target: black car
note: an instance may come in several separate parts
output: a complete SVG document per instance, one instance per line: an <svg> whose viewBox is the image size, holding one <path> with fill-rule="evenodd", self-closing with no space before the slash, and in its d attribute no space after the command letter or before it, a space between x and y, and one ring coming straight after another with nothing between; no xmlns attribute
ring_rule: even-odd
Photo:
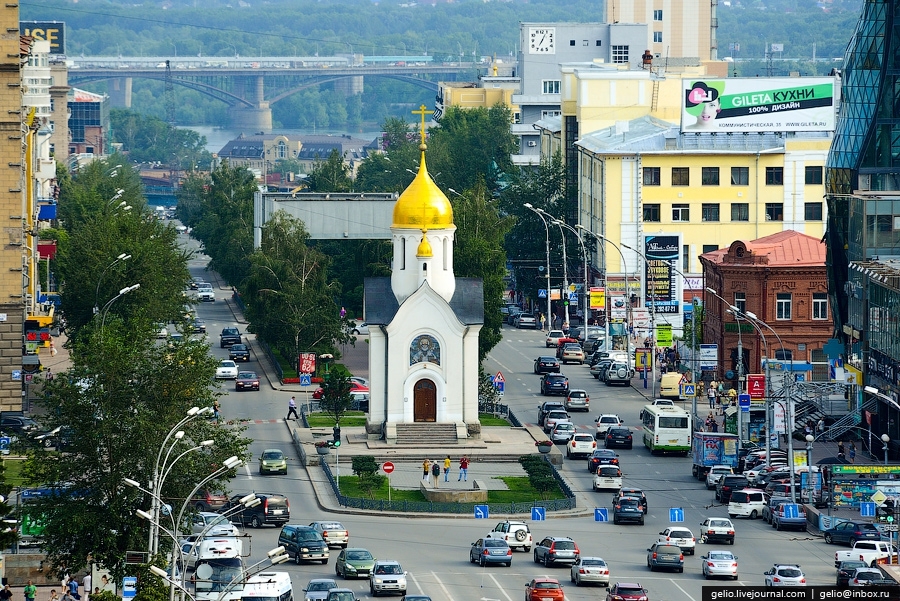
<svg viewBox="0 0 900 601"><path fill-rule="evenodd" d="M538 374L558 373L560 368L560 364L557 358L549 356L540 356L534 360L534 368L533 373Z"/></svg>
<svg viewBox="0 0 900 601"><path fill-rule="evenodd" d="M644 511L639 499L632 497L621 497L616 500L613 509L613 520L614 524L619 524L625 522L635 522L641 525L644 525Z"/></svg>
<svg viewBox="0 0 900 601"><path fill-rule="evenodd" d="M203 319L196 318L191 321L192 332L196 334L208 332L207 331L206 323Z"/></svg>
<svg viewBox="0 0 900 601"><path fill-rule="evenodd" d="M567 395L569 390L569 383L567 377L560 373L549 373L542 376L540 388L541 390L541 394L545 396L553 394Z"/></svg>
<svg viewBox="0 0 900 601"><path fill-rule="evenodd" d="M639 499L645 514L648 512L648 501L645 495L641 489L631 488L622 488L613 496L613 504L615 504L618 498L625 497L631 497Z"/></svg>
<svg viewBox="0 0 900 601"><path fill-rule="evenodd" d="M260 500L260 504L233 513L229 513L231 521L257 528L267 524L282 525L288 522L290 518L290 507L288 499L283 495L275 493L255 493ZM219 512L224 513L243 504L239 501L246 495L237 493L222 508Z"/></svg>
<svg viewBox="0 0 900 601"><path fill-rule="evenodd" d="M619 465L618 455L612 451L603 449L594 450L588 460L587 465L588 472L595 474L600 465Z"/></svg>
<svg viewBox="0 0 900 601"><path fill-rule="evenodd" d="M726 504L730 501L731 493L735 490L739 490L748 487L749 483L746 477L742 475L738 475L724 474L719 480L716 487L716 493L715 497L717 501Z"/></svg>
<svg viewBox="0 0 900 601"><path fill-rule="evenodd" d="M28 417L16 415L3 415L0 421L0 431L9 434L14 434L18 436L25 436L36 435L42 432L42 427L34 420Z"/></svg>
<svg viewBox="0 0 900 601"><path fill-rule="evenodd" d="M246 362L250 360L250 352L249 347L245 344L233 344L229 349L229 359L236 361L242 361Z"/></svg>
<svg viewBox="0 0 900 601"><path fill-rule="evenodd" d="M240 344L242 340L240 332L236 327L225 327L220 335L220 348L224 348L229 347L235 344Z"/></svg>
<svg viewBox="0 0 900 601"><path fill-rule="evenodd" d="M857 568L864 568L869 566L864 561L854 560L841 561L837 569L836 580L836 586L841 587L848 587L850 579L851 580Z"/></svg>
<svg viewBox="0 0 900 601"><path fill-rule="evenodd" d="M881 536L880 532L874 524L868 522L856 521L849 521L840 523L831 528L824 531L824 539L826 543L831 544L835 543L853 545L859 540L880 540Z"/></svg>
<svg viewBox="0 0 900 601"><path fill-rule="evenodd" d="M633 448L633 437L630 428L612 427L607 430L605 441L605 448L609 449L610 448L617 447L631 449Z"/></svg>

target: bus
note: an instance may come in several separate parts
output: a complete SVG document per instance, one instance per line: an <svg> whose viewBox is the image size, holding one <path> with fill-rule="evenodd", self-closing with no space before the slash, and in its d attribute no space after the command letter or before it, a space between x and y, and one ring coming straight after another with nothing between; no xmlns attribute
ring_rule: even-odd
<svg viewBox="0 0 900 601"><path fill-rule="evenodd" d="M292 582L289 574L285 572L274 572L264 571L248 579L244 587L242 595L242 601L293 601Z"/></svg>
<svg viewBox="0 0 900 601"><path fill-rule="evenodd" d="M689 453L691 446L692 428L691 415L679 407L662 405L646 405L642 412L643 438L644 444L652 453L663 452L670 452L679 453L685 456Z"/></svg>

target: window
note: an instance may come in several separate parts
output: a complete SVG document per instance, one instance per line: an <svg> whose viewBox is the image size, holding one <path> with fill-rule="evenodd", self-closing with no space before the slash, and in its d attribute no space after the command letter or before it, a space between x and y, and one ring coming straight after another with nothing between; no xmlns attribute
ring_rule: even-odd
<svg viewBox="0 0 900 601"><path fill-rule="evenodd" d="M654 10L653 13L653 21L662 21L663 19L663 11L661 10Z"/></svg>
<svg viewBox="0 0 900 601"><path fill-rule="evenodd" d="M627 64L629 61L629 45L613 45L612 48L612 63L617 64Z"/></svg>
<svg viewBox="0 0 900 601"><path fill-rule="evenodd" d="M719 186L719 167L703 167L701 173L701 184L705 186L709 185L712 186Z"/></svg>
<svg viewBox="0 0 900 601"><path fill-rule="evenodd" d="M792 294L790 293L776 293L776 320L790 320L791 316Z"/></svg>
<svg viewBox="0 0 900 601"><path fill-rule="evenodd" d="M570 39L569 45L571 46L575 46L575 41L573 38L571 41Z"/></svg>
<svg viewBox="0 0 900 601"><path fill-rule="evenodd" d="M687 271L690 271L690 245L683 245L682 250L682 268Z"/></svg>
<svg viewBox="0 0 900 601"><path fill-rule="evenodd" d="M675 221L686 222L690 221L689 214L689 204L672 204L672 220Z"/></svg>
<svg viewBox="0 0 900 601"><path fill-rule="evenodd" d="M766 181L766 185L783 185L783 167L766 167L766 171L765 175Z"/></svg>
<svg viewBox="0 0 900 601"><path fill-rule="evenodd" d="M812 320L824 320L828 319L828 302L827 293L813 293L812 308Z"/></svg>
<svg viewBox="0 0 900 601"><path fill-rule="evenodd" d="M805 203L804 209L804 218L808 221L823 221L823 208L821 202L814 202L812 203Z"/></svg>
<svg viewBox="0 0 900 601"><path fill-rule="evenodd" d="M702 254L706 254L713 251L718 250L718 246L713 244L714 245L703 245L702 248Z"/></svg>
<svg viewBox="0 0 900 601"><path fill-rule="evenodd" d="M734 292L734 306L738 309L740 313L746 313L746 294L743 292Z"/></svg>
<svg viewBox="0 0 900 601"><path fill-rule="evenodd" d="M661 222L661 209L660 204L643 204L643 222Z"/></svg>
<svg viewBox="0 0 900 601"><path fill-rule="evenodd" d="M662 32L654 31L653 34L653 42L656 43L660 43L663 41L662 36Z"/></svg>
<svg viewBox="0 0 900 601"><path fill-rule="evenodd" d="M749 221L749 203L731 203L731 221L735 222L742 221Z"/></svg>
<svg viewBox="0 0 900 601"><path fill-rule="evenodd" d="M558 110L542 110L541 113L541 118L556 117L560 116L562 111Z"/></svg>
<svg viewBox="0 0 900 601"><path fill-rule="evenodd" d="M807 166L805 169L805 184L810 185L821 185L823 182L823 167L819 166Z"/></svg>
<svg viewBox="0 0 900 601"><path fill-rule="evenodd" d="M648 186L661 186L661 169L658 167L644 167L642 171L643 173L643 185Z"/></svg>
<svg viewBox="0 0 900 601"><path fill-rule="evenodd" d="M716 222L720 221L720 205L717 203L702 203L702 209L701 220L704 222Z"/></svg>
<svg viewBox="0 0 900 601"><path fill-rule="evenodd" d="M683 167L672 167L672 186L690 186L689 168Z"/></svg>
<svg viewBox="0 0 900 601"><path fill-rule="evenodd" d="M736 186L745 186L749 185L749 167L731 167L731 185Z"/></svg>
<svg viewBox="0 0 900 601"><path fill-rule="evenodd" d="M596 45L597 47L601 47L602 43L601 44L601 40L596 40L595 46Z"/></svg>
<svg viewBox="0 0 900 601"><path fill-rule="evenodd" d="M584 39L582 45L585 47L589 46L589 41Z"/></svg>
<svg viewBox="0 0 900 601"><path fill-rule="evenodd" d="M783 203L766 203L766 221L783 221Z"/></svg>
<svg viewBox="0 0 900 601"><path fill-rule="evenodd" d="M544 80L542 83L543 94L560 94L560 80Z"/></svg>

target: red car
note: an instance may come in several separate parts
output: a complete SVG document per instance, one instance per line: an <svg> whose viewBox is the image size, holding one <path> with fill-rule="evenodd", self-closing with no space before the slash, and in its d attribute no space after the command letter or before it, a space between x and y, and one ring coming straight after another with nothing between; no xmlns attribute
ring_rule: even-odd
<svg viewBox="0 0 900 601"><path fill-rule="evenodd" d="M618 582L608 589L606 601L648 601L647 591L638 583Z"/></svg>
<svg viewBox="0 0 900 601"><path fill-rule="evenodd" d="M525 597L526 601L546 601L551 599L555 601L564 601L564 594L562 588L557 579L551 578L534 578L526 585L525 592Z"/></svg>
<svg viewBox="0 0 900 601"><path fill-rule="evenodd" d="M350 393L360 392L369 393L369 388L357 382L351 380L350 385ZM316 400L321 399L324 392L324 389L320 387L313 393L312 398Z"/></svg>
<svg viewBox="0 0 900 601"><path fill-rule="evenodd" d="M238 391L251 390L260 391L260 382L259 378L255 372L243 371L238 373L238 375L235 381L235 390Z"/></svg>

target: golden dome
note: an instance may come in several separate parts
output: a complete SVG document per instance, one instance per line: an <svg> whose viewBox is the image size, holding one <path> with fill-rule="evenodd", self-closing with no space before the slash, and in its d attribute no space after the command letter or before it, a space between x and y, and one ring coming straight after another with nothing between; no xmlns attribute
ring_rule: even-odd
<svg viewBox="0 0 900 601"><path fill-rule="evenodd" d="M427 229L423 228L422 231L422 238L417 248L417 252L416 254L417 258L431 258L433 255L432 248L427 238Z"/></svg>
<svg viewBox="0 0 900 601"><path fill-rule="evenodd" d="M451 204L446 196L433 181L427 172L423 143L419 169L413 181L399 197L393 209L393 228L444 229L453 225L453 212Z"/></svg>

